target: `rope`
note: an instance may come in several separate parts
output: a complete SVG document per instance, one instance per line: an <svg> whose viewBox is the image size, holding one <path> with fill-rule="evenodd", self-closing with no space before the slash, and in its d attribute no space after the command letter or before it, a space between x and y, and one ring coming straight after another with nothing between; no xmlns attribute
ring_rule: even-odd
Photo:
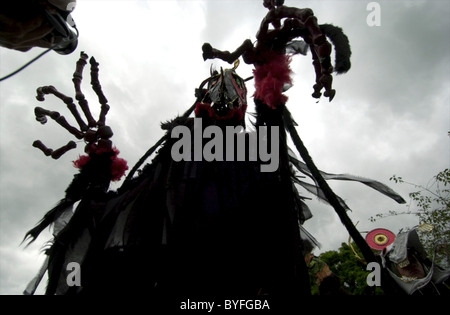
<svg viewBox="0 0 450 315"><path fill-rule="evenodd" d="M1 78L0 77L0 82L1 82L15 75L23 70L36 61L49 52L55 48L59 46L59 44L54 44L54 45L38 55L34 58L16 70L9 74ZM74 30L75 29L77 34L75 39L78 39L79 35L78 29L74 26Z"/></svg>
<svg viewBox="0 0 450 315"><path fill-rule="evenodd" d="M0 82L1 82L15 75L26 68L40 58L49 52L54 48L52 47L50 48L49 48L34 58L13 72L1 78L0 77Z"/></svg>

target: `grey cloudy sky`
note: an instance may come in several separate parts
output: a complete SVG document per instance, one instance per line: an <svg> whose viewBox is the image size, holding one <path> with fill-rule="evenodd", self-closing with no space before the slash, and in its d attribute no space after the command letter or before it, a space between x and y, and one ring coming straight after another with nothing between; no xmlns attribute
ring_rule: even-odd
<svg viewBox="0 0 450 315"><path fill-rule="evenodd" d="M79 46L74 53L65 57L52 52L22 72L0 84L0 294L21 294L27 283L37 272L44 258L38 251L51 234L45 233L28 249L19 245L24 235L63 195L77 170L70 165L82 151L82 145L56 161L46 157L31 145L37 138L53 149L72 140L69 134L52 121L42 126L34 120L33 107L39 106L62 113L69 119L70 114L63 103L49 96L43 104L36 101L34 92L38 86L53 85L68 96L74 96L71 78L81 50L95 57L100 64L100 79L111 109L107 119L115 134L112 140L132 167L144 152L164 134L158 124L185 111L194 102L194 89L208 76L210 66L227 68L228 64L216 60L204 62L201 55L201 44L208 42L220 49L234 50L246 38L254 39L261 20L267 11L260 0L225 0L137 1L79 0L73 16L80 32ZM326 172L354 174L384 182L407 199L413 188L395 184L388 180L394 173L414 183L425 184L438 172L449 167L450 93L450 2L445 0L379 1L381 12L381 26L370 27L366 22L368 1L354 0L306 1L286 0L285 5L312 8L320 23L331 23L343 28L352 46L352 69L345 75L335 76L334 85L338 93L331 103L322 98L319 102L311 97L314 75L310 56L295 56L292 63L294 86L287 93L289 99L288 106L299 125L297 129L318 167ZM402 228L419 224L414 217L400 216L371 223L368 218L376 213L407 208L361 184L348 182L330 182L331 187L344 199L353 211L348 214L362 232L382 226L396 233ZM314 199L308 203L314 216L305 226L323 245L321 251L336 249L349 237L332 208ZM23 54L0 47L0 76L6 75L39 53L39 48ZM90 89L89 81L82 87L94 113L99 113L95 95ZM252 75L252 68L242 62L237 73L244 78ZM253 93L253 82L248 82L249 96ZM254 111L249 97L249 111Z"/></svg>

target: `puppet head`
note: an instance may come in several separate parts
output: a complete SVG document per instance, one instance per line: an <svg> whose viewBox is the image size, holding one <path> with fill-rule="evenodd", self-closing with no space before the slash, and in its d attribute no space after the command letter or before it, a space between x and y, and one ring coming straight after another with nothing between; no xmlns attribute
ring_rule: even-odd
<svg viewBox="0 0 450 315"><path fill-rule="evenodd" d="M264 0L263 3L264 7L268 8L269 10L275 7L280 6L284 4L284 0Z"/></svg>
<svg viewBox="0 0 450 315"><path fill-rule="evenodd" d="M219 74L217 71L212 72L210 77L203 82L198 90L199 94L197 95L200 101L197 103L195 111L196 117L208 117L217 121L227 121L237 123L241 123L244 119L247 106L247 102L246 98L247 92L244 79L237 75L235 70L240 62L236 61L232 69L221 70ZM207 83L207 89L203 88Z"/></svg>

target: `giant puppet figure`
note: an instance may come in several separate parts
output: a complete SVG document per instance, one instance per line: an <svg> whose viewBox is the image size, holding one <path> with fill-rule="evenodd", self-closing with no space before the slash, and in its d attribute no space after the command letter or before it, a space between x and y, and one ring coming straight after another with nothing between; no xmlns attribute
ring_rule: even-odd
<svg viewBox="0 0 450 315"><path fill-rule="evenodd" d="M44 271L48 270L47 294L138 294L167 298L174 304L173 299L233 297L240 298L270 297L282 305L300 305L302 295L310 294L308 273L302 253L303 240L316 241L301 225L311 217L311 212L298 191L299 186L331 203L336 199L340 207L347 208L343 200L323 189L324 179L357 180L400 202L405 201L385 185L375 181L349 175L338 175L321 172L300 160L288 149L286 129L292 135L295 125L287 109L283 90L291 84L289 62L292 55L310 46L317 75L313 97L319 97L322 91L331 100L335 94L332 85L331 47L325 36L333 40L337 54L337 72L346 72L350 66L350 50L348 40L340 29L329 25L319 25L311 10L285 7L279 2L263 1L269 12L263 21L254 47L248 40L234 53L220 51L207 44L203 46L203 58L222 58L234 64L233 68L212 72L195 91L196 100L184 115L162 124L165 134L154 146L150 148L130 171L121 187L116 191L108 190L110 180L119 178L127 169L126 162L120 158L111 141L112 132L104 122L109 107L98 80L98 63L91 58L91 81L102 107L99 121L92 119L80 85L83 69L88 57L82 54L74 76L76 98L89 122L83 122L72 101L53 87L38 88L38 99L42 101L45 94L54 94L65 102L79 123L80 129L69 126L60 114L40 108L36 109L36 116L42 123L48 115L78 138L87 141L86 155L75 163L80 169L62 200L27 236L32 242L45 227L52 223L58 228L41 272L29 285L26 293L33 293ZM256 117L253 132L245 132L244 121L247 108L246 80L237 75L238 59L242 54L244 61L254 64ZM267 169L267 153L252 155L251 139L256 139L258 151L263 147L277 153L275 167ZM81 266L81 284L69 285L67 265L74 261ZM71 143L55 151L45 147L41 141L34 145L54 158L74 148ZM297 172L310 176L315 183L306 183ZM153 161L140 167L156 151ZM76 201L80 201L74 212L70 209ZM301 36L306 43L292 40ZM215 142L221 134L223 142ZM273 31L267 28L273 23Z"/></svg>

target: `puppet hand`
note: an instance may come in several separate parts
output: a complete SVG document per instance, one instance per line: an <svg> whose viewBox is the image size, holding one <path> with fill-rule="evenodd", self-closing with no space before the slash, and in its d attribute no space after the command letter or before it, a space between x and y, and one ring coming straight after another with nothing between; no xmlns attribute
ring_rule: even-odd
<svg viewBox="0 0 450 315"><path fill-rule="evenodd" d="M204 43L202 47L203 54L203 58L205 62L208 59L214 59L215 57L214 55L212 46L208 43Z"/></svg>

